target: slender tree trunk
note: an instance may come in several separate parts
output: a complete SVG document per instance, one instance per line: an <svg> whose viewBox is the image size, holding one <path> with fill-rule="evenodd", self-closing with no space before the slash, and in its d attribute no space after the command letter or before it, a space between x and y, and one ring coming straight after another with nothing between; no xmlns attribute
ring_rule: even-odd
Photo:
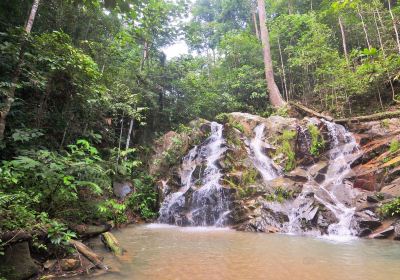
<svg viewBox="0 0 400 280"><path fill-rule="evenodd" d="M0 113L0 141L4 140L4 133L6 125L6 119L10 111L12 105L14 101L15 93L17 84L22 71L22 67L24 60L24 47L22 42L21 44L18 61L13 75L12 82L11 86L7 94L4 99L5 99L4 104L1 108ZM25 31L28 35L30 33L33 25L38 8L40 0L34 0L28 20L25 26Z"/></svg>
<svg viewBox="0 0 400 280"><path fill-rule="evenodd" d="M280 40L278 36L278 44L280 56L282 72L283 80L283 86L285 94L286 100L287 103L289 101L288 92L287 86L286 73L284 65L283 57L281 47Z"/></svg>
<svg viewBox="0 0 400 280"><path fill-rule="evenodd" d="M34 0L31 11L30 15L26 24L25 30L28 34L30 33L35 19L39 4L40 0Z"/></svg>
<svg viewBox="0 0 400 280"><path fill-rule="evenodd" d="M396 40L399 53L400 53L400 40L398 31L396 21L393 14L391 7L391 0L388 0L388 4L389 12L390 13L393 25L396 37Z"/></svg>
<svg viewBox="0 0 400 280"><path fill-rule="evenodd" d="M256 10L254 8L252 11L252 15L255 29L256 36L260 41L260 35L258 25L256 14Z"/></svg>
<svg viewBox="0 0 400 280"><path fill-rule="evenodd" d="M362 25L365 36L365 37L367 44L369 50L371 50L372 47L371 46L369 38L368 33L364 20L362 13L362 12L358 6L357 5L358 14L361 20Z"/></svg>
<svg viewBox="0 0 400 280"><path fill-rule="evenodd" d="M343 48L344 53L347 64L350 65L349 60L349 58L347 48L346 37L344 28L341 17L339 15L338 20L339 24L342 38L342 42Z"/></svg>
<svg viewBox="0 0 400 280"><path fill-rule="evenodd" d="M119 139L118 150L117 161L117 165L119 162L121 149L122 137L123 130L124 126L124 114L122 115L121 124Z"/></svg>
<svg viewBox="0 0 400 280"><path fill-rule="evenodd" d="M374 19L375 25L377 32L378 38L384 58L386 57L385 51L382 38L377 19L376 13L374 11Z"/></svg>
<svg viewBox="0 0 400 280"><path fill-rule="evenodd" d="M131 136L134 122L132 117L131 119L128 132L126 144L125 150L128 150L130 145Z"/></svg>
<svg viewBox="0 0 400 280"><path fill-rule="evenodd" d="M273 66L271 56L270 48L269 35L266 23L265 4L264 0L258 0L258 5L260 25L261 40L263 45L263 52L265 68L265 73L267 85L269 93L269 99L272 105L277 108L285 106L285 103L275 82L274 77Z"/></svg>
<svg viewBox="0 0 400 280"><path fill-rule="evenodd" d="M377 18L379 22L382 29L384 30L384 26L382 18L378 9L376 9L376 11L377 19L376 18L375 13L374 16L375 22L377 30L380 43L382 51L384 58L386 58L386 53L385 51L381 33L380 32L378 24ZM397 100L396 99L396 95L393 83L389 73L389 71L386 71L388 79L392 93L392 100L396 102L400 102Z"/></svg>

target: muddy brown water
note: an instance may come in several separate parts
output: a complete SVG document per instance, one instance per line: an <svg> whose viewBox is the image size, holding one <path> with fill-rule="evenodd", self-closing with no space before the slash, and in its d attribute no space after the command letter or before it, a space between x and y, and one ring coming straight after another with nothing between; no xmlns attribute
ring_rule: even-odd
<svg viewBox="0 0 400 280"><path fill-rule="evenodd" d="M121 259L114 257L106 251L98 239L93 240L91 245L99 253L105 255L105 261L111 268L109 273L89 278L101 280L112 280L133 279L137 280L202 279L210 280L215 279L256 279L279 280L344 280L348 279L361 280L393 280L400 279L400 242L379 240L345 239L331 239L313 237L270 234L245 233L222 228L183 228L171 226L153 224L149 225L133 226L114 233L127 252ZM88 275L79 279L88 279Z"/></svg>

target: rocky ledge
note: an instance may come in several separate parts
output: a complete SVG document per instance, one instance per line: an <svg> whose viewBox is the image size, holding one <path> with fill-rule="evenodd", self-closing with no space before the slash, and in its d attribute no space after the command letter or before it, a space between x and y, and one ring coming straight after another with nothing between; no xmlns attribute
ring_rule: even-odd
<svg viewBox="0 0 400 280"><path fill-rule="evenodd" d="M289 232L303 234L335 234L356 235L362 237L399 239L399 221L396 217L396 207L400 194L400 144L400 119L395 119L351 125L345 127L324 120L313 118L298 119L276 116L267 118L243 113L232 113L218 116L217 120L222 126L223 141L219 145L223 151L214 161L220 175L217 186L222 195L211 193L201 199L201 207L193 205L204 191L210 158L198 151L206 151L212 135L210 122L203 120L193 121L187 131L182 133L169 132L158 141L150 169L151 173L159 178L160 206L166 219L162 221L182 225L209 225L218 220L220 224L229 225L239 230L263 232ZM187 161L188 153L196 147L197 151L188 167ZM197 221L199 209L203 211L202 215L214 218ZM225 199L225 204L218 202Z"/></svg>

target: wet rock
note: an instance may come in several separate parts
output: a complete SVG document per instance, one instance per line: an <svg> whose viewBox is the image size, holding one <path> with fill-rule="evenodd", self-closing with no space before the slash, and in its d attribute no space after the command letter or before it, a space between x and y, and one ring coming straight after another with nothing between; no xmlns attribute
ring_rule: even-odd
<svg viewBox="0 0 400 280"><path fill-rule="evenodd" d="M390 226L384 229L374 233L369 236L369 238L376 239L385 239L387 238L394 233L394 227L392 226Z"/></svg>
<svg viewBox="0 0 400 280"><path fill-rule="evenodd" d="M382 199L378 196L375 194L373 195L368 195L366 199L368 201L366 202L375 203L379 203Z"/></svg>
<svg viewBox="0 0 400 280"><path fill-rule="evenodd" d="M290 179L294 181L304 183L308 181L308 174L306 170L302 168L297 168L293 170L287 175L286 176Z"/></svg>
<svg viewBox="0 0 400 280"><path fill-rule="evenodd" d="M354 217L356 223L358 228L358 233L362 232L364 229L368 229L372 231L382 225L382 223L376 215L376 214L371 211L367 210L361 212L357 212Z"/></svg>
<svg viewBox="0 0 400 280"><path fill-rule="evenodd" d="M7 280L20 280L27 279L31 277L39 272L39 268L31 257L28 242L20 242L12 245L6 248L4 256L0 256L0 275L7 275Z"/></svg>
<svg viewBox="0 0 400 280"><path fill-rule="evenodd" d="M70 271L74 270L78 268L80 264L79 260L73 259L63 259L59 261L60 265L60 266L63 271Z"/></svg>
<svg viewBox="0 0 400 280"><path fill-rule="evenodd" d="M302 188L303 184L293 180L289 178L281 177L279 177L275 179L270 181L267 183L267 187L271 189L272 190L280 189L292 191L296 192L300 192Z"/></svg>
<svg viewBox="0 0 400 280"><path fill-rule="evenodd" d="M280 229L272 226L267 226L266 228L265 226L264 232L269 233L276 233L280 232Z"/></svg>
<svg viewBox="0 0 400 280"><path fill-rule="evenodd" d="M377 182L377 178L376 174L372 173L371 173L363 175L357 176L356 175L354 182L354 188L362 189L365 190L370 191L374 191L376 190Z"/></svg>
<svg viewBox="0 0 400 280"><path fill-rule="evenodd" d="M307 171L312 177L316 177L318 174L322 174L322 175L326 174L329 164L327 161L319 161L319 162L311 166Z"/></svg>
<svg viewBox="0 0 400 280"><path fill-rule="evenodd" d="M400 240L400 220L396 221L393 225L394 229L394 239L396 240Z"/></svg>
<svg viewBox="0 0 400 280"><path fill-rule="evenodd" d="M380 191L383 194L389 195L393 197L399 197L400 195L400 177L398 178L388 185L383 187Z"/></svg>

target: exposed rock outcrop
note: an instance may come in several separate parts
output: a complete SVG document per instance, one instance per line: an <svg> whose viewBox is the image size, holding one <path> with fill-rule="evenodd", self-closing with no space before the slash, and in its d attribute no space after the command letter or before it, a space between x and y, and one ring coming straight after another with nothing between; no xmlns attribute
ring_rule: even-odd
<svg viewBox="0 0 400 280"><path fill-rule="evenodd" d="M233 113L220 115L217 120L223 125L222 131L223 139L218 145L219 155L211 159L205 148L212 141L212 135L203 132L212 125L205 121L192 127L192 133L177 134L173 132L167 133L156 149L156 159L165 162L160 155L170 155L173 139L186 139L184 144L166 169L161 163L152 172L159 174L161 200L163 204L160 222L182 225L211 225L221 220L239 230L266 232L288 232L299 233L310 232L318 234L343 234L363 236L370 236L382 223L379 208L389 199L399 196L398 168L396 159L398 151L392 152L393 141L399 140L400 131L396 127L400 122L397 118L384 122L365 123L356 127L352 124L355 134L350 133L344 127L327 121L314 118L297 119L275 116L264 118L244 113ZM199 190L205 187L210 165L214 166L218 179L213 183L218 185L218 192L212 192L203 200L199 198ZM392 229L380 232L376 238L393 236L398 228L394 224ZM190 134L198 140L191 140ZM219 213L214 217L211 213Z"/></svg>

